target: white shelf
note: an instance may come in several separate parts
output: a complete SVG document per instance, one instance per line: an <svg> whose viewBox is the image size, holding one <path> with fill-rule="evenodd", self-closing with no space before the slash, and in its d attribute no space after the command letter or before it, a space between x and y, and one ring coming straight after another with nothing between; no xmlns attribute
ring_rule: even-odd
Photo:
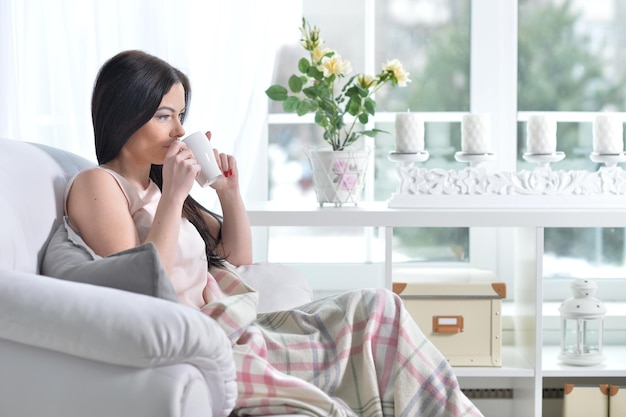
<svg viewBox="0 0 626 417"><path fill-rule="evenodd" d="M559 362L557 358L560 350L559 346L544 346L542 350L542 376L549 377L626 377L626 347L622 346L605 346L603 351L607 359L604 363L592 366L580 366L566 365Z"/></svg>
<svg viewBox="0 0 626 417"><path fill-rule="evenodd" d="M252 226L317 226L340 227L519 227L614 227L623 223L626 216L626 201L621 201L621 207L589 207L571 206L577 208L531 208L523 206L499 205L494 204L489 207L467 207L458 199L451 199L447 202L435 207L413 208L389 208L386 201L370 202L361 202L358 206L346 205L342 207L320 207L314 204L291 204L283 202L253 202L246 205Z"/></svg>

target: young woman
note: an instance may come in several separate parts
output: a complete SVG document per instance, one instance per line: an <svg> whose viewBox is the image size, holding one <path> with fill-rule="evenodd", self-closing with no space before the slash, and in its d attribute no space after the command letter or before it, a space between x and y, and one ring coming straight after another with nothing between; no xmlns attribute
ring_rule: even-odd
<svg viewBox="0 0 626 417"><path fill-rule="evenodd" d="M66 213L70 225L97 254L104 256L150 241L155 244L180 302L193 307L215 319L230 338L237 367L238 398L235 409L237 415L296 413L317 416L482 416L462 393L449 364L426 338L404 309L400 298L383 289L353 291L310 303L295 310L256 315L257 294L241 282L230 266L252 263L250 229L245 208L239 191L237 163L233 156L215 153L224 176L212 185L221 203L223 218L207 211L188 195L200 168L190 150L179 140L185 133L182 124L189 105L191 91L188 79L183 73L160 59L140 51L125 51L113 57L101 67L93 92L92 111L98 167L81 172L71 181L66 194Z"/></svg>

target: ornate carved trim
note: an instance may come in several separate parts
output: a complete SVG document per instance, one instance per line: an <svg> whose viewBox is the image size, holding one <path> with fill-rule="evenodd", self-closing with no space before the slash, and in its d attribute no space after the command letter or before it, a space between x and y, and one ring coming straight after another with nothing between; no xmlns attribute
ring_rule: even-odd
<svg viewBox="0 0 626 417"><path fill-rule="evenodd" d="M479 197L512 196L514 201L525 201L527 196L532 196L531 200L540 205L543 196L548 197L545 201L573 201L568 197L595 196L614 196L611 200L615 200L615 196L626 196L626 171L619 167L603 167L595 172L576 170L565 171L561 170L555 171L548 167L540 166L531 171L525 170L514 172L497 172L489 173L483 166L471 167L460 170L428 169L411 166L397 167L400 183L390 202L390 207L411 207L428 205L423 196L433 196L439 203L444 196L456 197L473 196L472 201L480 201ZM619 198L619 202L626 204L626 199ZM555 199L555 197L565 197L565 199ZM484 201L494 201L492 197ZM415 200L416 204L410 202Z"/></svg>

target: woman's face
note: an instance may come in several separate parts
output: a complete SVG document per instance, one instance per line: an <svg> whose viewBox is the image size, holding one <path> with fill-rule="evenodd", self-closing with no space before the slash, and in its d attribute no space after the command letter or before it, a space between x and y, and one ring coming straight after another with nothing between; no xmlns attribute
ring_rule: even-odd
<svg viewBox="0 0 626 417"><path fill-rule="evenodd" d="M131 136L124 146L121 152L129 154L136 160L140 162L152 164L163 164L165 156L170 145L184 135L185 131L181 124L181 120L185 111L185 94L184 89L181 83L176 83L171 88L163 97L161 102L156 112L152 118Z"/></svg>

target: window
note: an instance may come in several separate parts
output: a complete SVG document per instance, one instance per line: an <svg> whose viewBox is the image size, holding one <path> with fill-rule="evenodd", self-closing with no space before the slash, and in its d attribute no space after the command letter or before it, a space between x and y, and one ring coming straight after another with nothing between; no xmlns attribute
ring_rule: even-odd
<svg viewBox="0 0 626 417"><path fill-rule="evenodd" d="M377 108L376 127L391 134L379 134L370 144L375 145L374 180L367 191L368 200L386 200L395 190L397 181L394 163L388 160L387 153L394 148L394 112L402 111L439 112L426 125L426 144L432 156L425 166L450 169L462 167L453 157L460 145L460 126L458 113L469 111L470 1L410 0L373 1L352 0L343 2L304 0L303 14L311 24L319 27L326 46L336 50L345 58L350 60L356 72L375 73L388 59L399 58L410 73L412 81L407 88L399 89L384 88L376 94ZM270 107L269 146L269 199L278 201L299 199L314 202L315 198L309 166L303 148L321 145L321 130L312 123L313 119L283 112L281 103L271 102ZM448 262L468 261L469 245L469 229L398 229L394 231L394 260ZM296 71L297 60L304 52L296 40L284 46L278 58L274 82L285 85L289 76ZM299 245L279 244L285 240L294 242L295 237L288 238L288 230L272 230L270 234L270 258L274 260L302 259L302 252ZM352 239L356 243L346 247L359 248L363 240L375 246L379 231L335 230L343 239ZM356 258L343 251L330 250L329 259L334 262L346 262ZM382 260L382 251L364 250L360 261ZM317 230L309 230L305 239L328 238ZM310 260L319 260L320 252L310 250ZM297 235L302 238L302 230Z"/></svg>
<svg viewBox="0 0 626 417"><path fill-rule="evenodd" d="M620 110L624 107L626 72L623 62L626 57L626 39L622 23L626 5L623 0L577 1L548 0L519 0L518 75L518 106L521 114L542 111L552 111L559 122L557 126L557 148L568 156L554 168L596 171L600 166L589 159L592 148L592 123L594 112ZM626 260L624 242L625 229L554 228L545 230L544 239L545 243L544 274L546 280L546 296L561 300L569 295L568 286L562 282L577 277L611 280L626 278ZM529 166L520 158L525 148L525 122L518 123L518 158L520 167ZM601 295L610 298L612 293L603 282L598 289L606 288Z"/></svg>

